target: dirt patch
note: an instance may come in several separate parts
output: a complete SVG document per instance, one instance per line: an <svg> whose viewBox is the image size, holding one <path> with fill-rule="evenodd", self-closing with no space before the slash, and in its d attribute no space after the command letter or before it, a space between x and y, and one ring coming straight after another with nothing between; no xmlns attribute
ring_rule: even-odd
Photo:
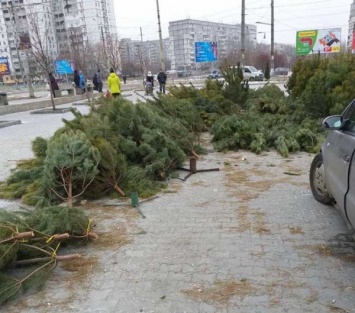
<svg viewBox="0 0 355 313"><path fill-rule="evenodd" d="M265 216L266 214L255 209L252 209L247 205L244 204L237 208L237 219L236 217L237 225L234 227L229 227L228 230L234 232L245 232L249 230L261 235L271 233L271 230L267 226L266 220Z"/></svg>
<svg viewBox="0 0 355 313"><path fill-rule="evenodd" d="M306 302L307 304L311 304L318 301L319 299L319 292L313 290L307 298L306 296Z"/></svg>
<svg viewBox="0 0 355 313"><path fill-rule="evenodd" d="M197 180L199 181L195 181L191 183L192 186L196 186L207 187L210 185L206 182L208 181L202 180Z"/></svg>
<svg viewBox="0 0 355 313"><path fill-rule="evenodd" d="M256 290L256 288L252 286L251 282L246 279L239 280L235 280L217 281L213 285L209 287L205 287L204 285L196 286L190 290L184 290L181 292L188 297L198 302L202 302L226 306L228 305L232 298L236 297L242 299L246 296L254 294Z"/></svg>
<svg viewBox="0 0 355 313"><path fill-rule="evenodd" d="M290 226L289 229L290 234L304 234L304 233L301 227L295 226Z"/></svg>
<svg viewBox="0 0 355 313"><path fill-rule="evenodd" d="M121 222L122 223L118 223L117 227L116 227L112 229L108 232L102 233L98 233L99 237L98 239L93 242L93 247L101 250L101 249L105 250L108 248L112 249L116 249L131 243L134 241L128 236L127 231L127 227L125 223Z"/></svg>
<svg viewBox="0 0 355 313"><path fill-rule="evenodd" d="M249 222L245 223L249 225L250 229L256 233L261 235L262 234L266 234L271 232L269 228L266 226L265 213L258 211L254 210L256 209L250 210L250 208L246 214L250 216ZM243 218L247 220L249 219L245 216L245 212L243 212Z"/></svg>
<svg viewBox="0 0 355 313"><path fill-rule="evenodd" d="M100 265L97 257L92 256L90 257L84 257L61 263L60 266L64 271L70 272L70 274L67 278L67 283L73 286L78 285L83 286L88 278L94 273L100 270Z"/></svg>
<svg viewBox="0 0 355 313"><path fill-rule="evenodd" d="M270 172L262 169L253 168L246 170L229 166L224 168L226 175L225 186L230 189L230 195L238 198L240 201L245 202L252 200L258 197L261 192L265 192L277 184L288 183L290 179L286 177L280 178L274 178Z"/></svg>
<svg viewBox="0 0 355 313"><path fill-rule="evenodd" d="M302 283L297 283L294 278L299 271L305 271L301 268L295 268L291 270L281 269L276 268L273 272L274 280L270 282L263 285L262 288L265 294L269 295L269 307L273 307L277 305L281 302L281 299L288 298L298 298L303 299L303 295L302 291L305 289L309 289L309 293L311 297L306 301L313 301L316 295L312 294L312 289L306 285ZM299 289L301 292L298 294Z"/></svg>
<svg viewBox="0 0 355 313"><path fill-rule="evenodd" d="M182 189L183 185L181 183L173 182L170 181L170 182L167 188L162 190L161 193L164 194L173 193L177 193Z"/></svg>
<svg viewBox="0 0 355 313"><path fill-rule="evenodd" d="M237 215L238 227L237 225L236 230L240 232L244 232L251 228L251 223L249 219L248 214L250 209L248 206L244 205L239 208L238 207Z"/></svg>

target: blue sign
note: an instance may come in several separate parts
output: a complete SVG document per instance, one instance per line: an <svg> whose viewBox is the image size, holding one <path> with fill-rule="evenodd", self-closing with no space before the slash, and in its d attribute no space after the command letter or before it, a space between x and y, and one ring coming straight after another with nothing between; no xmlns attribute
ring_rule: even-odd
<svg viewBox="0 0 355 313"><path fill-rule="evenodd" d="M217 46L217 42L195 42L195 62L201 63L202 62L212 62L217 61L218 53Z"/></svg>
<svg viewBox="0 0 355 313"><path fill-rule="evenodd" d="M56 74L73 74L74 70L74 67L72 62L68 60L56 60L55 63L55 70Z"/></svg>

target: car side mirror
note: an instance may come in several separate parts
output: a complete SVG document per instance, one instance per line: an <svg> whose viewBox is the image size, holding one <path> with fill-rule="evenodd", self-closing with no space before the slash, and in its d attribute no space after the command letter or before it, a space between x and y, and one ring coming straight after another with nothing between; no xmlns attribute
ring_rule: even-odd
<svg viewBox="0 0 355 313"><path fill-rule="evenodd" d="M324 128L328 129L329 130L339 130L343 125L344 120L343 116L339 115L333 115L335 116L330 116L325 119L324 120L322 124Z"/></svg>

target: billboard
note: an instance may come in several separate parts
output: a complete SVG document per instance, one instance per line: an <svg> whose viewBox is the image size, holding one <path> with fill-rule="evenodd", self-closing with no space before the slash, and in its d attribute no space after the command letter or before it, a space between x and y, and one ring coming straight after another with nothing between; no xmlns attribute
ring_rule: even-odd
<svg viewBox="0 0 355 313"><path fill-rule="evenodd" d="M56 60L55 63L55 70L56 74L73 74L74 70L74 65L72 61L68 60Z"/></svg>
<svg viewBox="0 0 355 313"><path fill-rule="evenodd" d="M0 57L0 75L9 75L11 74L8 59L7 57Z"/></svg>
<svg viewBox="0 0 355 313"><path fill-rule="evenodd" d="M213 62L217 61L218 53L217 46L217 42L195 42L195 62L199 63L206 62Z"/></svg>
<svg viewBox="0 0 355 313"><path fill-rule="evenodd" d="M326 53L324 54L340 52L341 42L341 28L334 28L332 29L311 30L297 31L296 36L296 55L305 55L317 53Z"/></svg>

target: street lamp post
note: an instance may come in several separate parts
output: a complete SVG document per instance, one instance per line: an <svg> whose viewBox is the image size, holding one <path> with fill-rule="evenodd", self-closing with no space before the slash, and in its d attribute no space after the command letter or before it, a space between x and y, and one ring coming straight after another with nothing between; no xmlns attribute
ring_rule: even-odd
<svg viewBox="0 0 355 313"><path fill-rule="evenodd" d="M161 68L164 72L165 70L164 56L163 45L162 34L160 18L159 3L159 2L160 1L156 0L157 9L158 25L159 32L160 48L160 56Z"/></svg>
<svg viewBox="0 0 355 313"><path fill-rule="evenodd" d="M242 0L242 6L241 23L241 49L242 67L244 68L245 49L245 0Z"/></svg>
<svg viewBox="0 0 355 313"><path fill-rule="evenodd" d="M271 23L257 22L255 23L260 24L270 25L271 27L271 62L270 67L272 71L273 74L275 69L274 51L274 0L271 0Z"/></svg>

